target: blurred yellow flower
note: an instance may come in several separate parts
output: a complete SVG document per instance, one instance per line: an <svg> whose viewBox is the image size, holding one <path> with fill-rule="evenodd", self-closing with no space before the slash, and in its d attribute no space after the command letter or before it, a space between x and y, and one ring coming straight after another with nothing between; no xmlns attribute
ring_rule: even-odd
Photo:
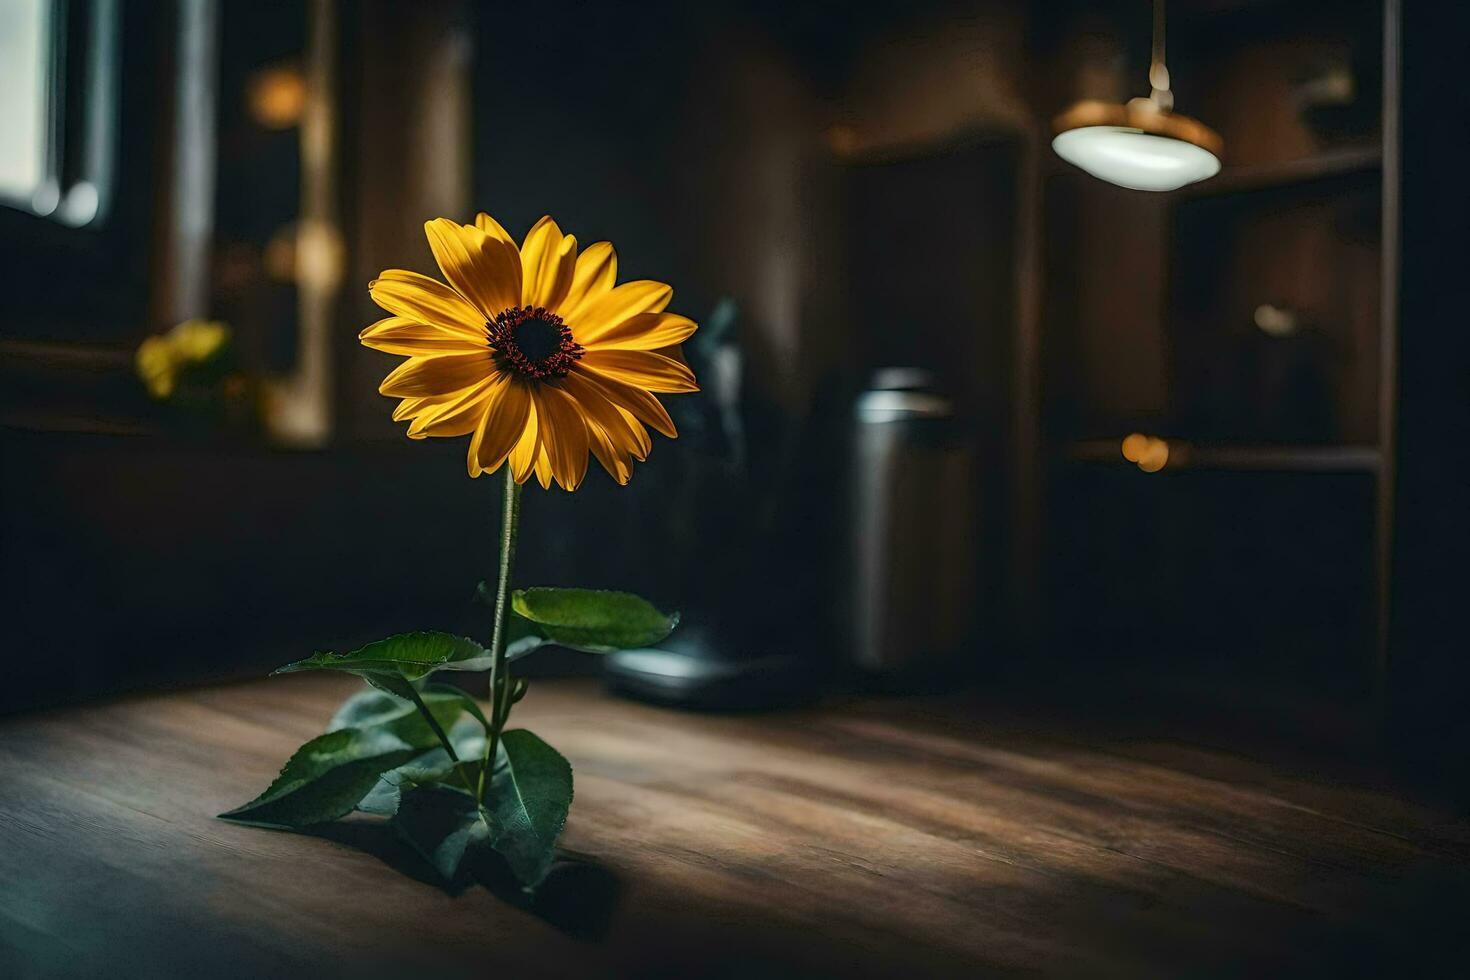
<svg viewBox="0 0 1470 980"><path fill-rule="evenodd" d="M221 322L200 320L187 320L175 326L167 336L184 363L205 363L224 347L230 336L230 329Z"/></svg>
<svg viewBox="0 0 1470 980"><path fill-rule="evenodd" d="M135 364L137 372L152 396L157 399L165 399L171 396L176 382L176 355L167 340L161 336L150 336L143 341L135 355Z"/></svg>
<svg viewBox="0 0 1470 980"><path fill-rule="evenodd" d="M472 226L441 218L425 223L429 243L447 284L407 270L386 270L368 286L374 302L393 315L362 330L360 340L368 347L409 357L380 383L381 394L401 398L393 419L410 420L409 437L470 435L467 466L471 478L507 463L517 484L534 474L544 489L554 480L566 490L575 490L586 475L589 451L620 485L631 479L633 460L644 461L652 445L645 424L674 439L676 428L654 394L699 390L678 346L698 329L691 319L665 311L673 294L669 285L644 279L616 285L617 259L611 243L598 242L578 253L576 237L564 234L548 215L535 224L519 247L495 220L482 212Z"/></svg>
<svg viewBox="0 0 1470 980"><path fill-rule="evenodd" d="M221 352L230 339L230 328L223 323L201 320L188 320L177 325L166 334L150 336L144 340L135 353L135 366L137 373L153 397L162 400L170 398L176 389L180 373L189 366L207 363Z"/></svg>

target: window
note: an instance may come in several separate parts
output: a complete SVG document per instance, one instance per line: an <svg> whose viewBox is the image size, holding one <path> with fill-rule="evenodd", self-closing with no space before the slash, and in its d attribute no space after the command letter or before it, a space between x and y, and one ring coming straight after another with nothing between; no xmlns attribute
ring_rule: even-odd
<svg viewBox="0 0 1470 980"><path fill-rule="evenodd" d="M117 83L117 0L5 0L0 3L0 120L0 203L75 227L88 225L102 215L111 178Z"/></svg>
<svg viewBox="0 0 1470 980"><path fill-rule="evenodd" d="M7 201L29 205L41 190L45 175L47 131L48 82L50 54L49 19L51 4L43 0L9 0L0 6L0 117L8 121L0 131L0 193Z"/></svg>
<svg viewBox="0 0 1470 980"><path fill-rule="evenodd" d="M168 168L159 166L161 142L168 130L176 18L173 3L117 0L0 0L0 264L11 284L46 283L47 289L10 289L0 330L0 346L7 342L130 345L154 324L149 318L154 269L154 231L159 221L158 188L170 179ZM0 352L0 362L21 360L19 354Z"/></svg>

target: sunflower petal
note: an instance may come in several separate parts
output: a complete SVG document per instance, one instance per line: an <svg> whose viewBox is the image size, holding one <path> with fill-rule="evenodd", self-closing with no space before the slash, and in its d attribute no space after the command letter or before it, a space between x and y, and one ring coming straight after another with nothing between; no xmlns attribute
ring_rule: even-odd
<svg viewBox="0 0 1470 980"><path fill-rule="evenodd" d="M552 467L549 454L544 443L539 443L536 462L534 468L534 473L543 490L549 489L552 481Z"/></svg>
<svg viewBox="0 0 1470 980"><path fill-rule="evenodd" d="M559 309L572 284L577 258L575 237L563 234L551 216L543 216L528 233L520 252L523 272L520 305L545 308L554 312Z"/></svg>
<svg viewBox="0 0 1470 980"><path fill-rule="evenodd" d="M432 397L416 396L402 399L392 414L392 420L398 422L413 418L421 412L430 404L436 400Z"/></svg>
<svg viewBox="0 0 1470 980"><path fill-rule="evenodd" d="M652 448L652 440L643 424L626 409L620 406L616 406L619 413L623 417L634 437L633 457L641 462L646 459Z"/></svg>
<svg viewBox="0 0 1470 980"><path fill-rule="evenodd" d="M480 448L485 436L487 427L497 407L501 396L511 383L509 377L497 380L490 392L484 414L471 435L467 455L467 473L472 478L477 478L482 472L479 462Z"/></svg>
<svg viewBox="0 0 1470 980"><path fill-rule="evenodd" d="M521 281L521 263L513 243L503 242L473 226L461 225L447 218L438 218L425 223L425 231L432 251L448 283L478 310L482 324L502 311L520 305Z"/></svg>
<svg viewBox="0 0 1470 980"><path fill-rule="evenodd" d="M537 391L530 389L530 407L522 435L508 457L508 462L517 483L525 483L533 471L540 446L539 441L539 416Z"/></svg>
<svg viewBox="0 0 1470 980"><path fill-rule="evenodd" d="M425 355L472 352L487 346L484 339L474 340L458 329L450 330L400 317L389 317L376 322L359 333L359 340L364 346L389 353L408 355Z"/></svg>
<svg viewBox="0 0 1470 980"><path fill-rule="evenodd" d="M639 454L643 444L647 439L646 432L640 436L634 432L632 426L642 427L634 420L630 426L630 419L604 393L578 374L568 374L563 380L564 390L576 400L588 422L589 433L593 435L602 434L610 446L618 450L621 455L630 456L637 455L640 460L647 457L646 451ZM610 474L617 478L618 474L603 461Z"/></svg>
<svg viewBox="0 0 1470 980"><path fill-rule="evenodd" d="M531 400L527 388L507 375L497 380L488 397L484 416L471 438L468 465L470 476L493 472L504 462L523 435L530 409Z"/></svg>
<svg viewBox="0 0 1470 980"><path fill-rule="evenodd" d="M460 390L494 373L496 369L490 352L486 350L473 353L410 357L391 372L379 386L380 394L399 397L409 396L446 395Z"/></svg>
<svg viewBox="0 0 1470 980"><path fill-rule="evenodd" d="M667 412L653 395L639 386L630 384L604 374L583 370L580 361L574 371L585 380L599 389L608 399L640 421L652 427L669 438L677 438L677 430Z"/></svg>
<svg viewBox="0 0 1470 980"><path fill-rule="evenodd" d="M576 401L564 391L545 384L539 390L538 408L544 410L546 425L541 435L550 457L553 474L558 484L568 491L576 490L585 476L588 464L589 440L586 424Z"/></svg>
<svg viewBox="0 0 1470 980"><path fill-rule="evenodd" d="M384 271L368 285L370 295L374 302L388 312L410 320L458 331L468 336L483 335L486 318L469 302L452 288L432 278L408 270L390 269Z"/></svg>
<svg viewBox="0 0 1470 980"><path fill-rule="evenodd" d="M497 220L485 212L481 212L476 216L475 227L489 236L514 247L514 240Z"/></svg>
<svg viewBox="0 0 1470 980"><path fill-rule="evenodd" d="M526 386L516 381L512 380L491 412L491 417L480 447L479 458L483 470L489 472L494 471L506 460L524 435L531 408L530 394Z"/></svg>
<svg viewBox="0 0 1470 980"><path fill-rule="evenodd" d="M649 280L635 280L615 287L598 298L586 302L574 321L570 321L576 341L586 346L634 316L646 313L661 313L672 299L672 288L665 284Z"/></svg>
<svg viewBox="0 0 1470 980"><path fill-rule="evenodd" d="M690 369L678 360L647 350L598 349L585 351L579 363L589 370L656 392L679 393L698 391L698 386Z"/></svg>
<svg viewBox="0 0 1470 980"><path fill-rule="evenodd" d="M616 447L611 438L600 426L590 424L588 428L590 448L593 455L618 485L626 485L631 479L633 469L631 459L627 451Z"/></svg>
<svg viewBox="0 0 1470 980"><path fill-rule="evenodd" d="M583 345L590 349L612 348L642 350L657 350L682 344L698 329L698 325L688 318L677 314L663 312L638 314L620 324L585 341Z"/></svg>
<svg viewBox="0 0 1470 980"><path fill-rule="evenodd" d="M626 485L632 477L632 458L645 459L648 452L640 451L648 438L642 426L615 405L597 388L578 375L570 374L563 379L565 390L577 400L587 418L590 449L601 465L619 485ZM640 431L635 434L634 425Z"/></svg>
<svg viewBox="0 0 1470 980"><path fill-rule="evenodd" d="M458 436L472 434L480 422L492 389L498 379L492 377L449 396L432 400L414 417L407 430L407 435L411 438Z"/></svg>
<svg viewBox="0 0 1470 980"><path fill-rule="evenodd" d="M561 312L564 318L573 323L579 312L589 303L603 296L615 286L617 271L617 255L611 243L605 241L595 243L585 249L578 255L571 287L562 303Z"/></svg>

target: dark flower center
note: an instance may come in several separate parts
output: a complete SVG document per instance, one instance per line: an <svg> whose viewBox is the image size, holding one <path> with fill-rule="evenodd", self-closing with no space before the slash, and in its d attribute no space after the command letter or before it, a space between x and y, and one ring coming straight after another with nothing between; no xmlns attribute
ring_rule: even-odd
<svg viewBox="0 0 1470 980"><path fill-rule="evenodd" d="M582 355L584 349L573 340L571 330L560 317L542 308L528 306L508 309L502 312L486 325L488 341L502 367L530 380L538 381L566 375L572 366Z"/></svg>

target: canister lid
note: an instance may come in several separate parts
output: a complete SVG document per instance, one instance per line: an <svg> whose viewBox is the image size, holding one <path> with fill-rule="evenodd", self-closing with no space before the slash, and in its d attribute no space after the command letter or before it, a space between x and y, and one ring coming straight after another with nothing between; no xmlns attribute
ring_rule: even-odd
<svg viewBox="0 0 1470 980"><path fill-rule="evenodd" d="M869 387L873 390L896 390L933 391L937 388L935 376L927 369L916 367L903 367L886 367L875 370L872 375Z"/></svg>
<svg viewBox="0 0 1470 980"><path fill-rule="evenodd" d="M948 398L936 392L934 375L925 369L914 367L886 367L874 372L869 390L862 393L857 400L855 410L858 420L864 422L884 422L926 418L947 418L953 416L953 405Z"/></svg>

